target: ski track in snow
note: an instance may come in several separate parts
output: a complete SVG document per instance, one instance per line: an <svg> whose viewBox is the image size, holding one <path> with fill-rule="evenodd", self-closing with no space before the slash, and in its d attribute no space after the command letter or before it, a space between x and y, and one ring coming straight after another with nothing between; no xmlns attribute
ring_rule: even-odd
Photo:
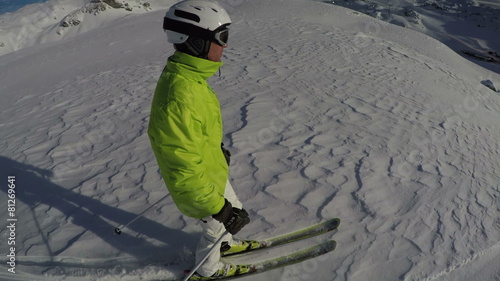
<svg viewBox="0 0 500 281"><path fill-rule="evenodd" d="M236 20L230 48L226 49L222 77L215 76L209 80L219 94L223 108L226 144L232 151L231 179L253 220L242 235L257 239L285 232L333 217L342 218L340 230L334 237L340 244L334 252L307 262L241 280L468 280L474 280L463 271L480 273L482 264L489 264L485 277L498 278L499 232L500 132L497 122L500 112L500 97L471 76L473 65L463 59L458 62L439 61L421 52L425 44L437 44L433 39L416 35L419 45L411 46L386 39L404 35L405 29L383 26L390 31L374 34L359 28L353 17L365 24L373 24L374 20L337 7L293 1L290 7L270 18L260 8L244 3L234 12ZM191 265L198 229L195 222L178 214L172 200L168 199L117 237L112 227L125 223L166 194L146 134L151 96L166 57L155 54L148 62L135 59L124 67L88 66L75 78L50 78L45 91L22 96L0 112L4 142L0 145L1 165L9 172L18 173L19 197L17 215L21 218L18 243L19 277L1 272L1 280L147 280L161 276L175 280L183 269ZM313 19L283 16L289 11L299 11L310 5ZM32 53L33 63L43 64L43 59ZM324 13L335 14L330 24ZM266 13L276 12L278 6L272 6Z"/></svg>

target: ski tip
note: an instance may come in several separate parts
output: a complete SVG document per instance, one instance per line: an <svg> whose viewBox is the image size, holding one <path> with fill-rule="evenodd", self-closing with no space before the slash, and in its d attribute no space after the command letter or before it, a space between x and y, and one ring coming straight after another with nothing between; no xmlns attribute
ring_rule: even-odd
<svg viewBox="0 0 500 281"><path fill-rule="evenodd" d="M325 242L324 242L321 247L322 254L324 254L332 251L336 249L337 245L337 242L334 240L329 240Z"/></svg>
<svg viewBox="0 0 500 281"><path fill-rule="evenodd" d="M339 218L335 218L330 221L330 227L328 228L332 229L335 229L339 227L340 223L340 219Z"/></svg>

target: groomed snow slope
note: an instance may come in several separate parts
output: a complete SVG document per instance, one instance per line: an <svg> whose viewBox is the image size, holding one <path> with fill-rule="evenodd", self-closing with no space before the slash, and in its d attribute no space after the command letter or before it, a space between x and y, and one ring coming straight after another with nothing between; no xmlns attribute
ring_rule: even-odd
<svg viewBox="0 0 500 281"><path fill-rule="evenodd" d="M339 247L332 253L301 264L241 279L246 280L500 280L500 226L500 94L482 85L486 80L500 88L500 77L466 60L437 41L419 33L383 22L347 9L310 1L222 1L234 20L221 74L209 80L219 95L223 109L226 145L232 152L231 180L253 221L241 232L241 236L258 239L273 236L335 216L343 219L339 232L333 236ZM170 197L117 236L112 229L127 222L166 194L146 133L152 92L172 47L167 45L161 26L164 10L121 18L66 40L30 47L0 57L0 128L3 140L0 146L1 181L7 182L7 175L16 175L16 274L7 273L7 267L0 272L0 280L133 280L180 279L183 269L191 267L200 229L195 220L180 215ZM7 210L7 196L2 188L0 207ZM6 266L6 244L1 243L2 263ZM284 253L292 248L284 246L273 253ZM9 231L3 226L1 236L5 241ZM291 247L305 247L307 242L300 242Z"/></svg>

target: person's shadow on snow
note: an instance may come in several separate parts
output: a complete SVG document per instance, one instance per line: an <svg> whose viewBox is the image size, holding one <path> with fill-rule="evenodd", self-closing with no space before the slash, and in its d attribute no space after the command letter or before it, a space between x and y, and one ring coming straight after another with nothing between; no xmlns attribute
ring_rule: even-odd
<svg viewBox="0 0 500 281"><path fill-rule="evenodd" d="M16 217L18 221L17 235L18 239L16 243L19 256L29 255L34 251L28 241L20 241L23 236L22 232L29 231L29 240L38 245L42 242L32 236L37 232L46 249L41 254L39 250L32 253L36 256L48 254L51 258L62 254L89 231L95 234L103 241L121 252L127 253L143 262L166 263L178 263L180 256L178 252L181 244L196 246L197 235L186 233L180 230L176 230L146 218L142 217L122 231L121 235L117 235L113 232L116 226L125 224L134 219L137 215L118 208L107 205L97 200L64 188L50 181L51 171L45 170L0 156L0 179L3 193L7 193L8 176L15 176L16 208ZM69 219L72 225L79 225L82 229L68 229L69 236L62 235L62 239L69 237L68 241L60 241L61 237L57 238L52 237L55 226L64 227ZM50 213L55 213L59 212L65 215L64 221L59 222L43 223L51 220ZM162 242L155 245L146 240L146 236ZM2 196L2 205L7 204L8 196ZM52 211L37 211L37 208L49 209Z"/></svg>

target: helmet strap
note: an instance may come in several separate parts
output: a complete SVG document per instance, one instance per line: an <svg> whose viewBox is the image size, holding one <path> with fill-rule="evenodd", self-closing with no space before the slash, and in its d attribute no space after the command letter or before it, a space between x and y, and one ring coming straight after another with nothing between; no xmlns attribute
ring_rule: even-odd
<svg viewBox="0 0 500 281"><path fill-rule="evenodd" d="M179 44L174 44L176 50L185 53L199 58L208 59L208 53L210 49L211 41L202 39L191 36L189 36L187 40L183 43Z"/></svg>

